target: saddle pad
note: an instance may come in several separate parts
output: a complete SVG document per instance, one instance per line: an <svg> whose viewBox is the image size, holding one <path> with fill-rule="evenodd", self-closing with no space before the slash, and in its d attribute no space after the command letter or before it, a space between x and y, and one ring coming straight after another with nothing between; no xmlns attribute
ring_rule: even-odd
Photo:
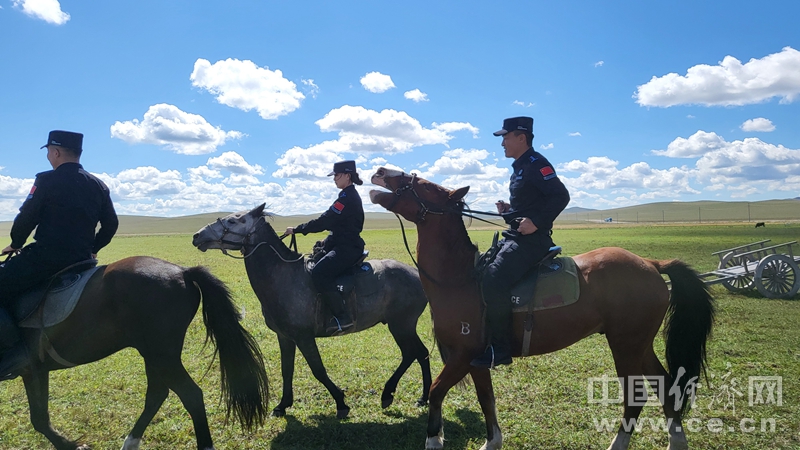
<svg viewBox="0 0 800 450"><path fill-rule="evenodd" d="M533 311L556 308L569 305L577 301L580 294L580 288L578 278L577 267L573 259L569 257L559 257L552 260L544 272L540 270L537 281L530 275L512 288L513 312L528 312L531 296L534 303Z"/></svg>
<svg viewBox="0 0 800 450"><path fill-rule="evenodd" d="M74 309L90 277L98 270L107 266L97 266L76 275L77 279L72 283L68 285L48 292L43 305L39 307L43 309L43 311L31 314L19 324L20 327L31 328L37 328L54 326L67 318Z"/></svg>
<svg viewBox="0 0 800 450"><path fill-rule="evenodd" d="M381 282L382 281L378 279L383 277L383 263L377 259L372 261L364 261L359 267L353 271L355 276L355 288L357 297L365 297L373 294L379 291Z"/></svg>

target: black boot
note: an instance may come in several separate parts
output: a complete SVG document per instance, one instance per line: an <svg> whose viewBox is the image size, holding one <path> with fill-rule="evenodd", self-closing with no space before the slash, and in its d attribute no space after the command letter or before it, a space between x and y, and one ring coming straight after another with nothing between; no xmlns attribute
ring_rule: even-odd
<svg viewBox="0 0 800 450"><path fill-rule="evenodd" d="M330 320L326 331L329 336L334 336L342 334L354 326L353 321L347 309L343 299L338 291L330 291L322 294L322 296L333 315L333 316Z"/></svg>
<svg viewBox="0 0 800 450"><path fill-rule="evenodd" d="M512 319L511 312L504 308L491 307L494 306L489 304L487 314L487 327L490 333L490 344L482 354L471 361L471 366L482 368L493 368L499 365L508 365L512 363L511 345Z"/></svg>

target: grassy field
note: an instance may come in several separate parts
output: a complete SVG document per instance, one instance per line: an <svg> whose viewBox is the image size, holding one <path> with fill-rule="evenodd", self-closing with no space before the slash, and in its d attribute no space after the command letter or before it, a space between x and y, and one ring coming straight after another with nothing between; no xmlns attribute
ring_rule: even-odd
<svg viewBox="0 0 800 450"><path fill-rule="evenodd" d="M380 390L399 360L399 352L385 325L342 338L318 340L330 376L346 392L352 415L345 421L336 420L333 402L299 355L296 362L295 401L286 418L272 418L254 434L243 434L236 425L224 425L224 411L219 402L219 378L217 366L204 376L212 352L202 346L205 331L198 315L188 332L182 360L204 391L216 449L382 449L395 450L424 448L427 410L413 406L421 390L420 370L415 363L400 382L394 406L380 410ZM716 330L709 346L710 383L700 386L697 407L688 413L694 430L686 433L694 449L800 449L800 347L800 303L797 299L767 300L755 294L733 295L719 287L711 288L719 307ZM589 377L615 376L612 357L603 336L595 335L556 353L519 360L492 373L506 449L605 449L615 433L596 428L596 422L620 418L621 406L589 403L587 393ZM125 350L103 361L51 374L50 412L53 424L70 437L82 437L96 449L118 449L142 408L145 388L143 363L135 350ZM649 258L681 258L702 272L716 268L714 251L763 239L778 243L800 239L800 225L784 225L755 229L748 223L731 225L673 226L585 226L556 230L554 238L570 256L603 246L620 246ZM206 265L229 285L245 314L244 325L255 335L265 355L272 394L270 408L276 405L281 386L278 345L275 336L265 325L241 262L212 251L203 254L192 247L190 234L119 236L99 255L103 264L132 255L153 255L184 265ZM22 382L18 379L0 384L0 449L47 449L48 442L31 428ZM451 390L444 404L446 449L477 449L484 443L485 429L473 388ZM192 423L176 396L171 394L145 435L143 449L194 449ZM398 229L376 229L363 232L373 258L394 258L410 264ZM748 380L753 376L782 377L782 404L748 404ZM631 449L667 448L667 433L645 428L632 439ZM428 312L422 315L418 329L429 350L433 345ZM469 234L485 250L493 232L477 228ZM659 407L645 407L642 418L657 420L662 415ZM299 239L300 248L308 251L317 235ZM434 375L443 367L437 353L431 358ZM663 341L656 342L657 354L663 355ZM416 238L414 230L408 236L413 246Z"/></svg>

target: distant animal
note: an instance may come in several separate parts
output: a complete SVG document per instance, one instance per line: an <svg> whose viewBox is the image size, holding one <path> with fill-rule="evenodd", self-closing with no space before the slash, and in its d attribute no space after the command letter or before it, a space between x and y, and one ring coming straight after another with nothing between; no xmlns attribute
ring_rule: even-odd
<svg viewBox="0 0 800 450"><path fill-rule="evenodd" d="M764 227L765 227L765 222L759 222L755 224L755 228Z"/></svg>
<svg viewBox="0 0 800 450"><path fill-rule="evenodd" d="M265 212L263 204L250 211L241 211L217 220L198 231L193 238L193 244L201 251L213 249L242 251L251 286L262 305L262 312L267 326L277 334L280 349L283 390L281 401L273 410L272 415L281 418L293 403L292 383L295 364L295 351L299 348L316 379L325 386L336 403L337 418L346 418L351 410L344 400L345 395L328 377L316 343L316 337L326 337L324 321L320 319L326 308L322 308L310 276L305 267L305 258L285 245L267 220L270 214ZM365 263L374 270L374 292L359 297L355 288L350 294L347 302L356 324L349 332L360 332L382 322L387 325L401 351L402 361L385 385L381 398L383 409L392 404L397 385L402 376L415 360L421 365L423 378L422 395L416 402L419 407L427 404L431 381L429 353L416 331L418 319L427 306L427 300L416 269L393 260L370 260Z"/></svg>
<svg viewBox="0 0 800 450"><path fill-rule="evenodd" d="M602 248L574 256L580 285L578 301L568 306L534 311L530 321L523 312L513 314L513 356L550 353L597 333L604 333L612 353L618 377L622 380L624 397L624 423L634 423L645 404L635 399L634 382L645 376L654 390L670 385L669 394L661 398L664 414L668 417L669 449L686 450L688 446L681 419L691 403L688 399L706 365L706 342L712 330L715 303L701 279L688 265L676 259L660 261L643 258L621 248ZM434 333L445 363L431 390L425 449L442 449L444 442L442 403L449 389L470 374L486 421L487 440L482 450L497 450L503 446L490 369L472 367L469 363L486 349L487 335L483 321L485 309L479 284L473 275L477 247L471 242L462 217L465 207L463 199L469 187L450 190L413 175L381 167L371 178L372 183L387 189L370 191L371 201L415 223L418 237L417 253L422 283L429 300L434 319ZM669 373L654 352L653 342L666 316L664 344ZM632 436L621 426L608 450L626 450ZM525 329L532 323L532 337L527 348L523 350ZM672 281L671 293L661 275L666 273ZM523 417L525 412L513 411L515 418ZM513 371L524 372L526 367L520 366Z"/></svg>
<svg viewBox="0 0 800 450"><path fill-rule="evenodd" d="M43 434L57 450L88 450L88 445L69 440L52 427L48 412L49 372L97 361L127 347L134 347L144 358L147 386L143 411L122 446L123 450L139 449L145 429L154 417L171 390L177 394L192 419L198 449L213 449L202 391L189 375L181 362L181 355L187 330L201 302L207 338L219 351L222 395L229 415L239 420L246 430L260 425L267 416L268 385L262 355L254 339L239 323L240 316L224 283L202 267L185 268L156 258L140 256L127 258L99 268L88 281L74 310L64 321L45 328L23 328L23 335L31 356L30 366L21 373L29 403L31 421L34 429ZM48 357L39 358L41 343L46 345Z"/></svg>

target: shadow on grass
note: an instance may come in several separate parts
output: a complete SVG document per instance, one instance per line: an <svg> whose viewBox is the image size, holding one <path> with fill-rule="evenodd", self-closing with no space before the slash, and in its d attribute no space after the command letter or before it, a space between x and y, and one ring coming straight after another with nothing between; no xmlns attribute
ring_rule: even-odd
<svg viewBox="0 0 800 450"><path fill-rule="evenodd" d="M425 443L428 415L426 410L418 415L406 415L396 412L383 412L386 421L399 420L395 423L372 423L368 422L354 423L347 421L341 421L331 416L311 416L308 424L302 423L290 415L285 416L287 424L285 430L277 434L271 442L270 449L279 450L293 450L306 449L311 450L378 449L393 450L423 448ZM460 409L455 412L460 421L456 422L444 420L445 446L452 449L466 449L469 441L482 440L485 436L485 427L482 414L466 409Z"/></svg>

